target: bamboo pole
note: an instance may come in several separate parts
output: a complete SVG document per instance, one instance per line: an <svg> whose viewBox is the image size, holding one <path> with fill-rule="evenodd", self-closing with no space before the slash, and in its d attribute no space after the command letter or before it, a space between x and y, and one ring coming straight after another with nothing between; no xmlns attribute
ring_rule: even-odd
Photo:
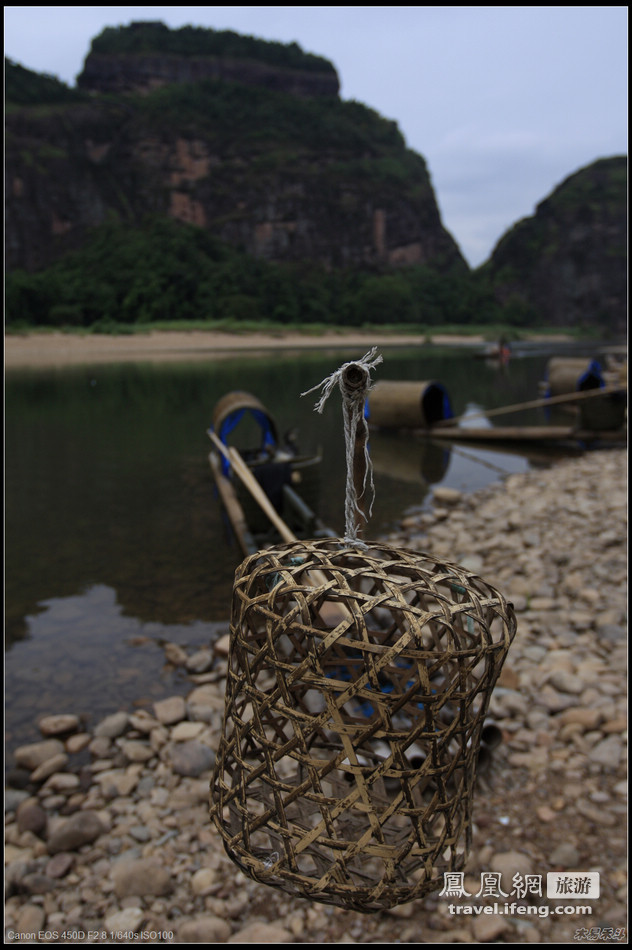
<svg viewBox="0 0 632 950"><path fill-rule="evenodd" d="M213 430L209 429L207 433L222 455L230 462L235 472L258 503L276 528L285 542L293 542L299 540L289 527L278 514L236 448L224 445ZM351 612L343 602L325 602L319 607L319 614L323 621L330 627L336 627L341 621L354 620ZM311 587L325 587L329 582L323 572L319 570L305 572L305 580Z"/></svg>
<svg viewBox="0 0 632 950"><path fill-rule="evenodd" d="M225 508L243 554L245 556L256 551L257 547L248 527L242 507L237 498L232 484L222 472L218 457L212 451L209 455L210 464L221 500Z"/></svg>
<svg viewBox="0 0 632 950"><path fill-rule="evenodd" d="M236 448L225 446L214 432L209 429L208 434L215 445L225 458L229 461L237 475L257 502L277 530L284 541L289 542L296 541L297 537L279 515Z"/></svg>
<svg viewBox="0 0 632 950"><path fill-rule="evenodd" d="M579 401L585 399L627 391L627 387L616 386L570 393L548 398L539 399L490 410L483 409L457 417L442 420L439 424L441 428L448 426L454 426L465 419L469 420L478 416L484 416L488 417L535 408L545 408L553 405Z"/></svg>

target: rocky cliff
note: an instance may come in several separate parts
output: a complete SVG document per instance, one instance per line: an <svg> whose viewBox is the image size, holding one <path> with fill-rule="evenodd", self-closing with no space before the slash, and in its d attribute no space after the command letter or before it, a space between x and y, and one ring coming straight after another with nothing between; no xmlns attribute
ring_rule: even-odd
<svg viewBox="0 0 632 950"><path fill-rule="evenodd" d="M496 297L501 304L523 310L527 322L564 327L597 326L614 333L625 333L627 309L627 156L619 156L600 160L568 177L537 207L534 215L519 222L500 240L484 270L492 283Z"/></svg>
<svg viewBox="0 0 632 950"><path fill-rule="evenodd" d="M251 263L253 258L295 270L313 265L334 276L340 272L380 275L381 289L371 287L376 318L417 320L434 325L440 322L509 322L524 326L597 327L609 333L625 333L627 288L627 158L603 159L569 177L526 219L518 223L500 240L489 262L472 275L452 237L443 227L424 158L408 149L397 126L362 104L339 99L337 74L332 64L297 47L189 27L174 31L157 22L106 30L94 40L76 89L8 63L6 72L5 153L5 249L8 274L18 271L17 317L33 285L20 283L22 270L34 274L88 246L91 238L136 231L152 237L159 222L193 225L206 240L216 239ZM87 313L85 302L77 303L65 286L64 306ZM48 309L63 292L45 279ZM232 298L245 290L223 284L219 290ZM358 321L363 319L364 298L353 310ZM199 268L185 279L199 285ZM322 307L331 315L336 309L331 301Z"/></svg>
<svg viewBox="0 0 632 950"><path fill-rule="evenodd" d="M149 214L163 215L210 230L216 237L259 257L289 261L310 260L331 266L354 265L449 264L462 259L458 247L442 225L424 161L396 145L392 159L365 149L353 155L329 145L324 134L322 145L260 143L255 150L227 138L220 129L210 132L177 121L161 128L135 108L96 102L49 108L45 114L29 109L7 117L6 162L6 249L8 266L36 270L83 244L88 230L104 222L109 214L137 225ZM407 179L400 179L399 160L407 162Z"/></svg>
<svg viewBox="0 0 632 950"><path fill-rule="evenodd" d="M150 215L165 216L209 230L214 236L257 257L278 261L310 261L330 267L347 265L390 268L419 262L444 270L455 264L467 270L457 245L443 227L424 159L407 149L398 127L360 104L339 100L336 70L324 68L320 59L296 54L283 57L272 43L275 62L237 56L199 56L198 30L185 56L170 46L157 52L120 50L121 34L112 48L94 43L79 82L79 101L12 106L6 114L6 266L38 270L84 243L88 232L111 217L138 226ZM137 42L138 31L121 36Z"/></svg>

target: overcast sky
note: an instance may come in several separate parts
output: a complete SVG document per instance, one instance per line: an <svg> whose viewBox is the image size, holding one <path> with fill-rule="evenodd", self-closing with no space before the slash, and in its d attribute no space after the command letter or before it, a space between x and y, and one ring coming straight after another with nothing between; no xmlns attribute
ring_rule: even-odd
<svg viewBox="0 0 632 950"><path fill-rule="evenodd" d="M339 73L342 99L355 99L396 121L409 147L426 158L443 221L472 267L486 261L500 237L516 221L533 213L536 204L571 173L601 157L627 153L627 7L401 7L397 6L341 7L32 7L4 6L5 55L34 71L49 73L74 86L92 39L105 27L127 24L133 20L159 19L174 28L189 24L225 29L281 42L297 42L304 50L329 58Z"/></svg>

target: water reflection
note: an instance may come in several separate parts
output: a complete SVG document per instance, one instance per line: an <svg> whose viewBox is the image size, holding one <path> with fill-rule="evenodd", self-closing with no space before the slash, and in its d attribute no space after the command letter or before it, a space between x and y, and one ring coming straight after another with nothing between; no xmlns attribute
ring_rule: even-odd
<svg viewBox="0 0 632 950"><path fill-rule="evenodd" d="M174 642L193 651L227 630L226 625L197 621L186 624L145 623L126 614L117 598L117 592L107 585L98 584L76 595L52 598L39 604L37 613L24 617L25 636L14 644L7 658L6 697L6 742L11 747L18 741L32 741L35 722L40 715L53 712L82 714L88 726L116 709L148 704L172 692L182 691L186 683L185 674L165 663L162 645L167 642Z"/></svg>
<svg viewBox="0 0 632 950"><path fill-rule="evenodd" d="M443 480L448 470L451 451L449 446L435 443L429 440L422 441L404 433L380 431L372 434L370 442L370 454L376 475L391 475L402 481L418 484L427 491L430 486Z"/></svg>

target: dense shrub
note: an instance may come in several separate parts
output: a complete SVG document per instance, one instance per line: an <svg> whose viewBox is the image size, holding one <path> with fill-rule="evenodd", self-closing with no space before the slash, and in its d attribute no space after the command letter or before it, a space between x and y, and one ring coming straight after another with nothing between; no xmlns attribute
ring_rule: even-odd
<svg viewBox="0 0 632 950"><path fill-rule="evenodd" d="M356 160L360 156L369 157L383 157L384 175L395 174L400 181L408 172L427 177L424 160L406 148L404 139L396 123L381 116L373 110L355 101L343 101L335 97L303 98L254 86L220 80L208 79L192 83L169 84L155 90L151 94L134 97L133 107L140 123L158 132L168 127L171 132L203 134L208 141L221 143L222 149L247 150L254 157L260 152L268 152L272 144L284 159L288 149L312 148L321 154Z"/></svg>
<svg viewBox="0 0 632 950"><path fill-rule="evenodd" d="M20 270L6 274L6 326L81 326L86 327L139 326L157 322L228 321L250 325L257 322L360 326L368 324L393 325L420 323L430 327L446 324L494 323L504 319L488 288L475 275L459 270L440 274L427 267L408 267L394 273L352 269L326 270L313 264L280 264L254 258L214 239L207 231L167 219L154 219L135 229L113 220L95 230L85 248L32 275ZM524 322L524 313L513 302L510 313L517 325Z"/></svg>
<svg viewBox="0 0 632 950"><path fill-rule="evenodd" d="M86 94L76 89L71 88L57 78L46 74L38 74L10 60L5 57L5 101L7 105L41 105L67 103L87 100Z"/></svg>

